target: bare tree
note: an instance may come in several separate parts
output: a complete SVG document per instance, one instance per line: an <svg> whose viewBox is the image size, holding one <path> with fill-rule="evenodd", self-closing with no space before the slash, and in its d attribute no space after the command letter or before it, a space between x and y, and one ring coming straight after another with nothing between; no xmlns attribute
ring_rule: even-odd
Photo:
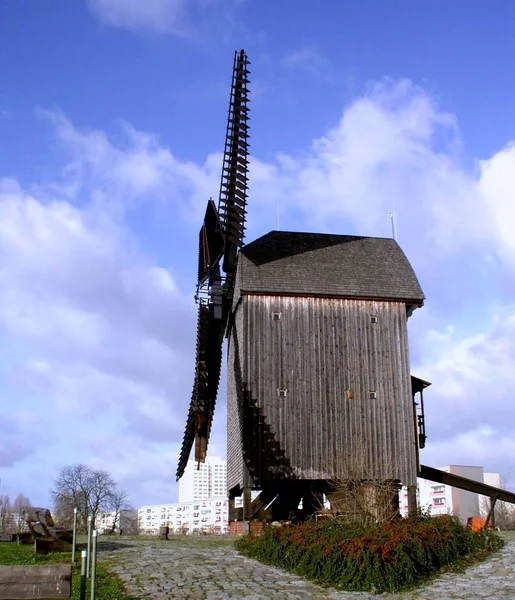
<svg viewBox="0 0 515 600"><path fill-rule="evenodd" d="M111 494L108 501L108 505L111 512L114 513L113 518L113 522L111 528L113 534L116 528L122 530L122 515L125 515L127 511L132 511L133 507L130 502L128 495L123 489L115 488ZM123 524L123 528L126 529L125 524ZM127 530L126 533L130 533Z"/></svg>
<svg viewBox="0 0 515 600"><path fill-rule="evenodd" d="M15 523L16 532L18 533L27 528L27 526L22 517L23 510L31 505L31 503L28 497L21 493L19 493L16 497L12 503L11 509L13 514L13 519Z"/></svg>
<svg viewBox="0 0 515 600"><path fill-rule="evenodd" d="M502 530L515 530L515 507L513 504L505 502L497 501L494 510L494 518L495 526L500 528ZM480 513L486 517L490 510L491 503L490 498L484 496L480 496ZM500 488L504 489L509 489L508 476L502 476Z"/></svg>
<svg viewBox="0 0 515 600"><path fill-rule="evenodd" d="M399 482L391 478L393 473L393 467L383 461L381 465L375 465L370 459L366 446L363 441L357 441L354 448L337 460L331 470L336 475L330 480L331 492L326 495L332 508L320 512L328 517L351 522L355 522L365 525L388 522L399 516L398 499Z"/></svg>
<svg viewBox="0 0 515 600"><path fill-rule="evenodd" d="M12 511L16 514L21 515L24 508L30 506L31 503L28 497L21 493L19 493L16 497L12 503Z"/></svg>
<svg viewBox="0 0 515 600"><path fill-rule="evenodd" d="M70 526L73 518L73 511L76 506L79 510L79 526L84 532L87 528L87 519L91 514L94 526L99 511L110 511L110 503L113 497L117 492L117 485L111 476L105 471L92 469L84 464L64 466L54 482L54 487L51 494L55 504L55 514L57 522L64 526Z"/></svg>
<svg viewBox="0 0 515 600"><path fill-rule="evenodd" d="M12 528L12 514L11 503L10 499L8 495L0 495L0 533L10 533Z"/></svg>
<svg viewBox="0 0 515 600"><path fill-rule="evenodd" d="M20 492L12 502L9 496L5 495L0 495L0 533L18 533L26 528L25 523L22 518L22 509L30 504L30 500Z"/></svg>

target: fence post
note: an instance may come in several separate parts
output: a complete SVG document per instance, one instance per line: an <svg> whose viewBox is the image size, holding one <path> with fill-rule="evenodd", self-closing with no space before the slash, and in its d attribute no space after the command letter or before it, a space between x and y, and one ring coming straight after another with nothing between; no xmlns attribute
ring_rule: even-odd
<svg viewBox="0 0 515 600"><path fill-rule="evenodd" d="M90 563L91 553L92 531L92 515L89 515L87 519L87 533L88 537L87 542L87 558L86 573L86 577L89 578L90 574Z"/></svg>
<svg viewBox="0 0 515 600"><path fill-rule="evenodd" d="M97 550L98 532L96 529L93 532L92 557L91 583L90 585L91 593L91 600L95 600L96 571Z"/></svg>
<svg viewBox="0 0 515 600"><path fill-rule="evenodd" d="M87 551L83 550L81 554L81 569L80 592L80 600L86 600L86 567L88 558L87 557Z"/></svg>
<svg viewBox="0 0 515 600"><path fill-rule="evenodd" d="M77 514L78 510L75 506L74 510L73 525L73 531L72 552L72 565L75 561L76 544L77 524Z"/></svg>

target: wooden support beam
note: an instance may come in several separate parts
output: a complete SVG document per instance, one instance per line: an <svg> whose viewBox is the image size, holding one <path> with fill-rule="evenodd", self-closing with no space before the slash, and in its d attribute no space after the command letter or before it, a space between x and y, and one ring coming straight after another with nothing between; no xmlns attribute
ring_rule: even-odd
<svg viewBox="0 0 515 600"><path fill-rule="evenodd" d="M416 489L416 485L408 486L407 490L408 510L408 514L411 518L411 516L416 516L417 512L417 504Z"/></svg>
<svg viewBox="0 0 515 600"><path fill-rule="evenodd" d="M418 474L420 478L426 479L482 495L492 498L496 497L501 501L515 504L515 493L488 485L478 481L473 480L450 473L444 472L438 469L422 465Z"/></svg>
<svg viewBox="0 0 515 600"><path fill-rule="evenodd" d="M252 509L251 504L252 506L251 488L246 486L243 490L243 520L247 520L251 517Z"/></svg>
<svg viewBox="0 0 515 600"><path fill-rule="evenodd" d="M235 507L235 498L230 496L229 495L228 506L228 521L231 522L237 520L237 515Z"/></svg>
<svg viewBox="0 0 515 600"><path fill-rule="evenodd" d="M71 598L71 565L54 565L52 566L0 566L0 600L58 600Z"/></svg>
<svg viewBox="0 0 515 600"><path fill-rule="evenodd" d="M493 527L495 527L495 506L499 497L498 495L491 498L490 499L490 507L485 523L485 528L487 528L491 522Z"/></svg>

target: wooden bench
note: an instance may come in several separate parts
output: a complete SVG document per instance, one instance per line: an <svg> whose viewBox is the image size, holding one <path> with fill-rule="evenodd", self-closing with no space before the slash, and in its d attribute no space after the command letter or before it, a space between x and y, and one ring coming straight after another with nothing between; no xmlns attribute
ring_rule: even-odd
<svg viewBox="0 0 515 600"><path fill-rule="evenodd" d="M35 507L26 507L22 509L23 517L27 524L29 531L18 534L18 543L30 543L34 542L35 553L47 553L51 551L72 551L72 530L57 528L49 510L45 508Z"/></svg>
<svg viewBox="0 0 515 600"><path fill-rule="evenodd" d="M53 565L51 566L0 566L0 600L58 600L71 598L71 565Z"/></svg>

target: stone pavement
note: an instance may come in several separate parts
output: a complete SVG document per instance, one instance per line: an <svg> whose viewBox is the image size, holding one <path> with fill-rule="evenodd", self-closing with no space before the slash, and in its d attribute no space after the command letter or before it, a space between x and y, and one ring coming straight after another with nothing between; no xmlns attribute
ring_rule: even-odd
<svg viewBox="0 0 515 600"><path fill-rule="evenodd" d="M507 543L503 549L487 561L470 568L463 574L446 574L423 587L409 593L376 595L367 593L343 592L321 587L279 569L267 566L239 555L228 540L218 538L176 538L169 541L143 541L99 542L99 558L111 572L115 573L123 580L130 595L136 598L150 598L154 600L222 600L231 599L264 600L268 599L289 600L374 600L448 600L455 599L478 600L515 600L515 542Z"/></svg>

